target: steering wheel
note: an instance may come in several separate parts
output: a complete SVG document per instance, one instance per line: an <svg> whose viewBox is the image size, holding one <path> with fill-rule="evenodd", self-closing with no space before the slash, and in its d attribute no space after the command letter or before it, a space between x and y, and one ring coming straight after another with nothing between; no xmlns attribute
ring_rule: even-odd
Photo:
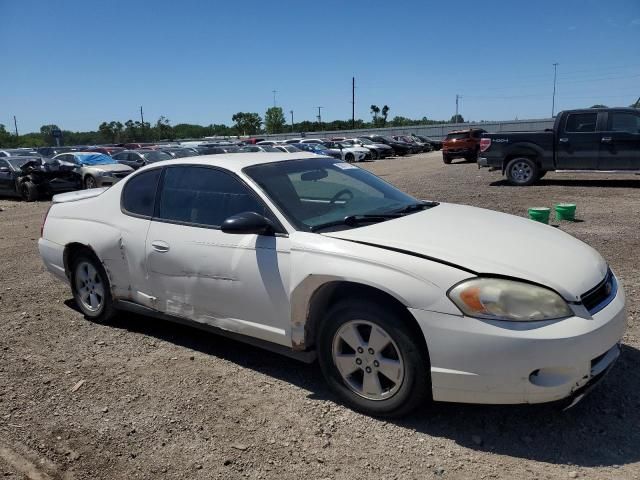
<svg viewBox="0 0 640 480"><path fill-rule="evenodd" d="M345 203L347 203L354 198L354 194L348 189L342 189L334 195L330 201L330 204L334 204L344 195L348 195L349 199L345 199Z"/></svg>

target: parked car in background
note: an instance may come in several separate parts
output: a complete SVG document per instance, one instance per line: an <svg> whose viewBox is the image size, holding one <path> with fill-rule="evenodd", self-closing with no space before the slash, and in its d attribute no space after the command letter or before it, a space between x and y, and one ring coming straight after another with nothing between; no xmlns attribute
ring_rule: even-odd
<svg viewBox="0 0 640 480"><path fill-rule="evenodd" d="M51 158L58 154L67 152L78 151L77 148L73 147L65 146L59 147L40 147L36 149L37 153L42 156L47 158Z"/></svg>
<svg viewBox="0 0 640 480"><path fill-rule="evenodd" d="M357 146L339 142L326 141L322 143L326 149L341 153L340 154L340 158L345 161L350 163L363 161L372 159L370 149L368 149Z"/></svg>
<svg viewBox="0 0 640 480"><path fill-rule="evenodd" d="M369 150L372 160L384 159L395 154L391 147L384 144L375 143L367 139L355 138L353 139L349 139L341 140L340 143L351 146L363 148Z"/></svg>
<svg viewBox="0 0 640 480"><path fill-rule="evenodd" d="M141 148L156 149L156 144L152 143L138 143L134 142L132 143L126 143L122 145L125 148L129 150L139 149Z"/></svg>
<svg viewBox="0 0 640 480"><path fill-rule="evenodd" d="M197 148L201 155L213 154L224 153L237 153L240 147L230 143L216 143L212 144L204 144L198 147Z"/></svg>
<svg viewBox="0 0 640 480"><path fill-rule="evenodd" d="M65 168L72 167L73 171L80 176L80 181L82 186L87 189L110 186L114 184L131 173L133 169L126 165L119 163L116 159L104 154L92 152L72 152L57 155L52 159L60 163L61 167Z"/></svg>
<svg viewBox="0 0 640 480"><path fill-rule="evenodd" d="M291 144L302 143L304 140L304 138L290 138L292 139L287 139L283 141L283 144Z"/></svg>
<svg viewBox="0 0 640 480"><path fill-rule="evenodd" d="M199 154L191 148L175 147L169 147L167 148L159 148L158 151L169 154L173 158L180 158L196 156Z"/></svg>
<svg viewBox="0 0 640 480"><path fill-rule="evenodd" d="M35 201L44 196L50 196L56 193L78 190L81 186L78 175L70 168L65 169L60 167L59 162L47 160L40 156L14 156L0 158L0 195L19 197L26 201Z"/></svg>
<svg viewBox="0 0 640 480"><path fill-rule="evenodd" d="M376 135L364 135L357 137L363 139L368 139L373 142L377 143L381 143L390 146L394 151L396 155L401 156L406 155L411 153L415 153L416 148L410 144L401 141L397 141L392 137Z"/></svg>
<svg viewBox="0 0 640 480"><path fill-rule="evenodd" d="M443 142L442 154L444 163L449 165L455 158L463 158L468 161L477 161L478 156L480 149L480 139L485 130L481 129L465 129L448 133Z"/></svg>
<svg viewBox="0 0 640 480"><path fill-rule="evenodd" d="M430 144L421 141L415 137L408 135L403 135L401 136L394 136L393 138L398 141L403 141L414 146L416 150L416 153L423 152L428 152L432 150Z"/></svg>
<svg viewBox="0 0 640 480"><path fill-rule="evenodd" d="M557 116L552 131L523 132L485 133L480 141L480 155L478 166L501 170L511 184L522 186L531 185L540 179L549 171L569 172L573 171L590 172L603 172L640 173L640 110L633 108L601 108L562 111Z"/></svg>
<svg viewBox="0 0 640 480"><path fill-rule="evenodd" d="M342 154L339 150L335 150L326 148L323 144L313 143L300 143L296 144L290 144L303 151L323 156L330 156L338 159L342 159Z"/></svg>
<svg viewBox="0 0 640 480"><path fill-rule="evenodd" d="M121 164L126 165L134 169L137 169L146 165L160 161L169 160L173 158L170 154L158 150L140 149L135 150L126 150L118 153L113 156L114 160Z"/></svg>
<svg viewBox="0 0 640 480"><path fill-rule="evenodd" d="M319 138L310 138L308 139L302 139L301 138L300 143L308 143L323 144L328 141L327 139Z"/></svg>
<svg viewBox="0 0 640 480"><path fill-rule="evenodd" d="M94 146L83 150L86 151L101 153L112 156L116 154L125 150L125 147L111 146Z"/></svg>
<svg viewBox="0 0 640 480"><path fill-rule="evenodd" d="M273 153L276 152L280 152L280 150L272 146L268 145L259 145L247 145L239 148L238 153L262 152L269 152Z"/></svg>
<svg viewBox="0 0 640 480"><path fill-rule="evenodd" d="M285 142L281 140L264 140L257 142L256 145L261 145L274 146L284 144Z"/></svg>
<svg viewBox="0 0 640 480"><path fill-rule="evenodd" d="M349 406L372 416L400 416L432 400L492 404L527 404L557 401L576 402L609 371L619 356L627 321L624 289L599 253L565 232L519 217L465 205L420 201L361 168L334 159L299 153L274 155L256 153L174 160L143 168L110 189L58 195L45 218L38 246L45 268L70 287L75 303L86 318L96 323L106 322L121 310L197 326L310 361L315 357L331 391ZM82 330L103 332L105 327L88 324ZM483 244L469 241L468 228Z"/></svg>
<svg viewBox="0 0 640 480"><path fill-rule="evenodd" d="M442 149L442 140L435 139L431 137L428 137L420 135L413 134L412 136L416 137L418 139L424 143L427 143L431 145L432 150L433 150L437 151Z"/></svg>
<svg viewBox="0 0 640 480"><path fill-rule="evenodd" d="M19 148L17 149L0 149L0 158L4 157L27 156L40 156L36 150L28 148Z"/></svg>
<svg viewBox="0 0 640 480"><path fill-rule="evenodd" d="M301 152L302 150L293 144L289 144L291 145L275 145L275 148L280 151L288 153Z"/></svg>

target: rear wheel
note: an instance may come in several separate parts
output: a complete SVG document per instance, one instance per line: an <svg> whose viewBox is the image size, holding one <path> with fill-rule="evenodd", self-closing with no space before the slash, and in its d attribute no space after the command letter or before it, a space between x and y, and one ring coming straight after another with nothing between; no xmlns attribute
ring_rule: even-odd
<svg viewBox="0 0 640 480"><path fill-rule="evenodd" d="M94 321L101 322L105 322L114 316L115 312L111 295L109 281L105 271L99 260L92 254L83 252L75 256L71 261L71 280L72 292L77 305L85 316Z"/></svg>
<svg viewBox="0 0 640 480"><path fill-rule="evenodd" d="M430 399L430 371L428 355L422 343L416 340L416 336L397 313L383 305L357 300L348 300L336 304L328 313L321 327L318 338L318 359L324 375L330 387L342 400L353 408L369 415L392 417L403 415Z"/></svg>
<svg viewBox="0 0 640 480"><path fill-rule="evenodd" d="M521 186L527 186L531 185L537 181L539 177L539 168L535 161L529 158L523 157L519 157L511 160L507 165L505 173L509 182L514 185Z"/></svg>
<svg viewBox="0 0 640 480"><path fill-rule="evenodd" d="M37 185L30 181L26 181L21 184L20 189L20 193L23 200L27 202L33 202L39 199L39 193L37 187Z"/></svg>

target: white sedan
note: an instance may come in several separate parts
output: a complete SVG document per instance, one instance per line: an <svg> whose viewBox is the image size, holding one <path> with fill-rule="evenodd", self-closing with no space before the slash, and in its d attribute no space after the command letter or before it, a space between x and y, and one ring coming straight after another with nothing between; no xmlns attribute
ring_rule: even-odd
<svg viewBox="0 0 640 480"><path fill-rule="evenodd" d="M624 291L602 257L592 248L557 229L521 218L468 206L420 201L402 192L367 171L339 160L305 153L243 153L175 159L146 166L111 187L57 195L45 219L39 250L47 268L70 285L76 303L88 319L104 322L119 311L133 311L208 329L310 361L316 356L329 385L342 400L357 410L380 416L398 416L429 400L480 403L535 403L559 400L576 401L615 362L626 323Z"/></svg>

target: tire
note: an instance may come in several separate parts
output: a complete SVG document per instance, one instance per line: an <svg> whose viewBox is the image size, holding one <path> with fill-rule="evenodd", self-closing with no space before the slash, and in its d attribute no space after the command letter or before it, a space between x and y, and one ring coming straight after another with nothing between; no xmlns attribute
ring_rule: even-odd
<svg viewBox="0 0 640 480"><path fill-rule="evenodd" d="M100 261L93 254L83 251L72 258L70 262L70 276L72 292L77 305L87 319L100 323L108 322L116 313L111 295L109 280L107 275Z"/></svg>
<svg viewBox="0 0 640 480"><path fill-rule="evenodd" d="M348 152L345 156L345 161L351 163L355 161L355 158L353 154L353 153Z"/></svg>
<svg viewBox="0 0 640 480"><path fill-rule="evenodd" d="M529 158L523 157L515 158L508 162L505 172L507 179L512 185L521 186L528 186L533 184L539 179L539 168L535 161Z"/></svg>
<svg viewBox="0 0 640 480"><path fill-rule="evenodd" d="M27 202L33 202L38 200L39 196L37 185L30 181L26 181L21 184L20 189L20 193L23 200Z"/></svg>
<svg viewBox="0 0 640 480"><path fill-rule="evenodd" d="M416 336L398 313L384 305L360 300L344 300L329 310L319 330L317 341L319 363L329 387L347 404L354 409L369 415L383 417L398 417L408 413L431 398L430 370L428 353L422 343L416 340ZM361 340L359 347L353 348L345 341L345 336L353 343L354 338ZM359 337L353 336L354 328L359 332ZM382 373L383 369L389 373L389 378ZM371 333L376 333L376 338L372 341Z"/></svg>
<svg viewBox="0 0 640 480"><path fill-rule="evenodd" d="M371 160L375 160L373 161L380 159L380 155L378 151L372 149L371 151L370 149L371 155Z"/></svg>
<svg viewBox="0 0 640 480"><path fill-rule="evenodd" d="M84 180L84 188L86 189L97 188L97 183L94 177L90 175L87 175Z"/></svg>
<svg viewBox="0 0 640 480"><path fill-rule="evenodd" d="M452 158L447 155L443 153L443 162L446 164L451 164L452 162Z"/></svg>

